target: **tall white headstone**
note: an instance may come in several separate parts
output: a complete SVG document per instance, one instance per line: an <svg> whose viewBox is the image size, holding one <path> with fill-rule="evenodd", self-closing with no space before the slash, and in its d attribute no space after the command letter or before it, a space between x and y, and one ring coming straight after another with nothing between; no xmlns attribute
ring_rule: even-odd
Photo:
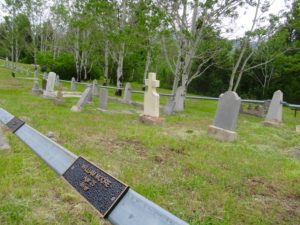
<svg viewBox="0 0 300 225"><path fill-rule="evenodd" d="M156 73L149 73L149 77L145 81L146 86L146 90L144 96L144 115L154 117L159 117L159 103L160 97L156 90L156 88L158 88L160 84L161 83L157 80L156 79Z"/></svg>
<svg viewBox="0 0 300 225"><path fill-rule="evenodd" d="M46 90L45 90L43 95L46 97L54 97L56 96L54 90L55 83L56 79L56 74L54 72L50 72L48 75L47 83L46 88Z"/></svg>
<svg viewBox="0 0 300 225"><path fill-rule="evenodd" d="M97 80L93 80L92 87L92 92L94 96L98 96L98 81Z"/></svg>
<svg viewBox="0 0 300 225"><path fill-rule="evenodd" d="M279 125L282 121L282 112L283 108L282 104L283 98L283 93L279 90L273 94L273 97L271 103L269 107L268 112L265 119L265 124L268 125L275 125L275 126Z"/></svg>
<svg viewBox="0 0 300 225"><path fill-rule="evenodd" d="M162 120L159 118L160 112L159 114L160 108L160 97L156 90L157 87L159 87L160 83L156 78L156 73L149 73L148 79L145 80L146 90L144 96L144 110L143 114L140 118L140 121L145 123L156 124L162 124Z"/></svg>
<svg viewBox="0 0 300 225"><path fill-rule="evenodd" d="M227 92L221 95L218 103L218 107L216 115L213 123L214 124L209 126L208 135L222 141L233 141L237 139L237 134L235 131L236 126L240 108L241 104L241 99L237 94L237 93L231 91L227 91Z"/></svg>

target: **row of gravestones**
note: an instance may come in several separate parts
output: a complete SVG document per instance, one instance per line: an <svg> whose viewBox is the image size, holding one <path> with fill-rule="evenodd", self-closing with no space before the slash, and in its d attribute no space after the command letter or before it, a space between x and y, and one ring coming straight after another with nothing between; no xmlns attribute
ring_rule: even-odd
<svg viewBox="0 0 300 225"><path fill-rule="evenodd" d="M214 120L213 125L210 125L208 131L209 136L213 137L219 140L226 141L232 141L236 140L238 136L236 132L235 132L238 116L240 110L241 104L241 98L234 92L228 91L220 96L217 112ZM274 93L273 97L268 110L264 123L267 125L278 126L282 121L282 113L283 107L282 103L283 99L283 93L279 90Z"/></svg>

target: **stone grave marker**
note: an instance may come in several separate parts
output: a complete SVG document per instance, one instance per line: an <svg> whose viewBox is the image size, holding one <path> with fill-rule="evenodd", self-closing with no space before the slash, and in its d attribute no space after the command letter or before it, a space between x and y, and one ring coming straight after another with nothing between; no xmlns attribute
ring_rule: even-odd
<svg viewBox="0 0 300 225"><path fill-rule="evenodd" d="M83 93L76 105L72 106L71 111L74 112L81 112L84 106L87 104L90 97L91 94L92 96L92 87L88 86Z"/></svg>
<svg viewBox="0 0 300 225"><path fill-rule="evenodd" d="M181 86L177 88L175 98L175 102L174 111L179 112L184 111L184 107L185 97L184 98L185 91L183 86Z"/></svg>
<svg viewBox="0 0 300 225"><path fill-rule="evenodd" d="M101 110L107 110L108 93L108 89L103 87L100 88L99 99L99 105L98 109Z"/></svg>
<svg viewBox="0 0 300 225"><path fill-rule="evenodd" d="M74 92L75 92L77 88L77 84L76 83L75 77L72 77L71 84L71 91Z"/></svg>
<svg viewBox="0 0 300 225"><path fill-rule="evenodd" d="M237 139L237 134L235 131L236 126L239 112L241 103L241 98L235 92L227 91L227 92L221 95L218 104L217 112L212 126L210 124L208 132L209 136L210 136L222 141L233 141Z"/></svg>
<svg viewBox="0 0 300 225"><path fill-rule="evenodd" d="M38 71L36 69L34 72L34 78L38 79Z"/></svg>
<svg viewBox="0 0 300 225"><path fill-rule="evenodd" d="M60 83L57 93L55 100L54 98L54 103L57 105L63 105L65 103L65 99L63 97L63 88L61 83Z"/></svg>
<svg viewBox="0 0 300 225"><path fill-rule="evenodd" d="M160 83L156 78L156 73L149 73L149 77L145 81L146 86L146 90L144 96L144 110L143 115L140 116L140 121L144 123L153 124L160 124L160 126L163 122L163 120L159 117L160 103L159 99L160 97L156 90L157 87L159 87Z"/></svg>
<svg viewBox="0 0 300 225"><path fill-rule="evenodd" d="M92 86L92 90L93 96L98 96L98 81L97 80L93 80Z"/></svg>
<svg viewBox="0 0 300 225"><path fill-rule="evenodd" d="M60 83L60 80L59 75L56 75L55 84L55 86L59 87Z"/></svg>
<svg viewBox="0 0 300 225"><path fill-rule="evenodd" d="M9 62L8 57L6 57L5 62L5 67L8 68L9 66Z"/></svg>
<svg viewBox="0 0 300 225"><path fill-rule="evenodd" d="M56 74L54 72L50 72L48 75L47 83L46 87L46 91L45 89L43 96L44 94L44 97L48 97L52 98L56 96L54 91L54 87L56 78Z"/></svg>
<svg viewBox="0 0 300 225"><path fill-rule="evenodd" d="M133 103L132 102L131 97L131 85L130 83L126 83L124 93L123 102L129 104Z"/></svg>
<svg viewBox="0 0 300 225"><path fill-rule="evenodd" d="M39 83L37 78L34 78L34 83L32 89L32 94L35 95L39 95L40 93L39 87Z"/></svg>
<svg viewBox="0 0 300 225"><path fill-rule="evenodd" d="M283 93L279 90L273 94L273 96L272 101L271 101L268 112L264 121L265 125L278 126L282 121L282 111L283 107L282 105L283 97Z"/></svg>
<svg viewBox="0 0 300 225"><path fill-rule="evenodd" d="M28 78L31 74L30 73L30 69L28 67L27 72L27 73Z"/></svg>

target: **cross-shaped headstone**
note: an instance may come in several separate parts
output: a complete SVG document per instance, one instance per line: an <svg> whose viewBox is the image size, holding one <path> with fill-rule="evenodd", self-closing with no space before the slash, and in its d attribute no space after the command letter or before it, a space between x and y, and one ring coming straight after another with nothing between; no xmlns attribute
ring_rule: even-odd
<svg viewBox="0 0 300 225"><path fill-rule="evenodd" d="M149 75L148 79L145 80L146 87L146 91L144 97L144 115L152 117L159 117L159 95L156 91L156 88L159 87L160 83L160 81L156 80L156 73L149 73Z"/></svg>

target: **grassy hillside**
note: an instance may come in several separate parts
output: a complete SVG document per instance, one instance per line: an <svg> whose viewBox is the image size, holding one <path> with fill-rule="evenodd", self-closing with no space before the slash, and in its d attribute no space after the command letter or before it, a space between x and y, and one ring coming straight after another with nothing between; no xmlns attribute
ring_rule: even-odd
<svg viewBox="0 0 300 225"><path fill-rule="evenodd" d="M139 123L137 114L112 114L100 112L96 110L98 100L84 108L83 113L70 113L70 107L77 102L77 98L68 98L64 106L55 106L52 100L30 95L32 81L11 78L9 70L0 67L0 107L21 118L34 128L45 134L51 131L55 136L56 141L71 151L88 159L129 185L135 190L193 225L206 224L300 224L300 135L295 133L295 126L300 123L300 116L294 119L292 110L285 108L284 123L280 128L264 127L262 119L246 115L240 115L237 130L240 137L238 141L233 143L222 143L207 136L207 126L213 122L217 102L207 101L188 100L186 112L166 117L164 127L150 126ZM96 212L68 185L59 177L27 147L13 135L7 132L7 136L11 145L11 150L0 151L0 224L109 224L103 220L100 220ZM119 103L109 102L109 109L128 109L128 107ZM142 96L134 94L135 100L142 101ZM162 96L162 103L167 100Z"/></svg>

